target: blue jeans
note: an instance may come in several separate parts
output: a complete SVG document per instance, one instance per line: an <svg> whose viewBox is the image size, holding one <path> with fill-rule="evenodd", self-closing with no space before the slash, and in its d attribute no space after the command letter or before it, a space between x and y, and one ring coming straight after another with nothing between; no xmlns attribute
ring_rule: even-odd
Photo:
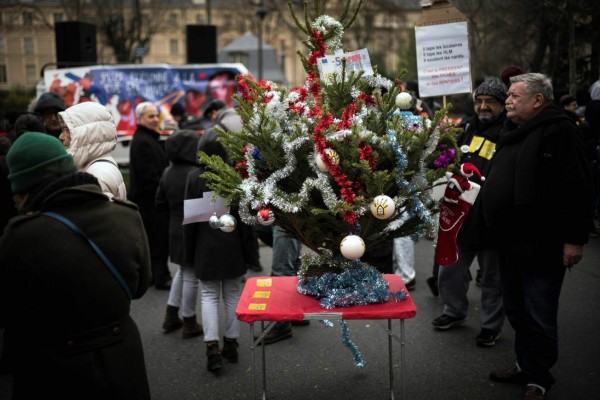
<svg viewBox="0 0 600 400"><path fill-rule="evenodd" d="M518 363L530 382L537 384L547 389L551 387L555 380L550 371L551 367L555 364L558 358L558 325L557 321L559 298L566 268L562 266L562 258L554 256L550 259L541 255L534 267L518 261L516 257L511 257L510 252L500 250L500 272L506 317L515 331L515 351ZM556 250L549 252L556 254Z"/></svg>
<svg viewBox="0 0 600 400"><path fill-rule="evenodd" d="M283 229L278 226L273 226L273 233L272 266L272 276L296 276L300 267L300 258L302 247L301 242L289 236Z"/></svg>
<svg viewBox="0 0 600 400"><path fill-rule="evenodd" d="M300 258L302 247L302 243L296 239L289 236L283 229L278 226L273 226L273 233L272 260L272 276L296 276L299 270L301 261ZM274 329L282 330L291 327L291 323L289 321L277 322Z"/></svg>

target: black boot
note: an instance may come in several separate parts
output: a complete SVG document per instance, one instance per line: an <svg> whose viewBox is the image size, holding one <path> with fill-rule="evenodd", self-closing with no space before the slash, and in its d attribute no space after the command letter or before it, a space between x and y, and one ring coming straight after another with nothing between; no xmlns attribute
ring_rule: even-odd
<svg viewBox="0 0 600 400"><path fill-rule="evenodd" d="M274 343L284 339L291 338L293 334L291 325L293 325L288 321L284 321L280 322L277 322L274 326L264 337L263 342L259 342L259 346L264 342L265 345ZM255 341L257 338L255 336Z"/></svg>
<svg viewBox="0 0 600 400"><path fill-rule="evenodd" d="M191 317L184 317L183 320L182 338L186 339L195 337L203 334L203 329L201 325L197 321L196 316Z"/></svg>
<svg viewBox="0 0 600 400"><path fill-rule="evenodd" d="M233 339L224 337L224 345L221 351L222 356L227 359L231 363L238 363L238 354L237 349L239 346L237 341L234 337Z"/></svg>
<svg viewBox="0 0 600 400"><path fill-rule="evenodd" d="M167 305L164 321L162 325L163 330L167 333L171 332L178 329L182 327L183 322L178 315L179 307Z"/></svg>
<svg viewBox="0 0 600 400"><path fill-rule="evenodd" d="M207 358L207 369L212 372L216 372L222 368L222 359L221 354L219 348L219 341L211 341L206 343L207 348L206 352Z"/></svg>

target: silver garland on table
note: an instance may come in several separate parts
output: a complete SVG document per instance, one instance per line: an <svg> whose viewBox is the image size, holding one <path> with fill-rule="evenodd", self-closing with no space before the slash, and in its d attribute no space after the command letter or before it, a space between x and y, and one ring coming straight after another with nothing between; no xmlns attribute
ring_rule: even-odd
<svg viewBox="0 0 600 400"><path fill-rule="evenodd" d="M300 277L297 288L300 293L314 297L319 300L321 307L328 309L332 309L336 307L345 307L355 305L362 305L382 303L386 301L391 297L398 302L407 298L408 294L403 288L397 292L390 292L388 282L384 279L382 274L373 267L360 261L356 260L351 262L355 267L345 269L338 273L327 272L320 276Z"/></svg>
<svg viewBox="0 0 600 400"><path fill-rule="evenodd" d="M358 305L376 304L386 302L390 297L396 301L404 301L408 296L408 292L404 289L394 292L390 291L388 282L384 279L382 274L373 267L358 260L352 261L345 260L341 262L342 271L337 273L327 272L319 276L304 277L300 274L297 289L299 293L315 297L323 308L328 309ZM345 320L340 320L342 340L345 346L349 348L353 355L357 367L364 367L365 363L358 347L349 337L349 331ZM308 262L319 263L322 257L306 254L305 258ZM331 322L323 321L326 326L332 326Z"/></svg>

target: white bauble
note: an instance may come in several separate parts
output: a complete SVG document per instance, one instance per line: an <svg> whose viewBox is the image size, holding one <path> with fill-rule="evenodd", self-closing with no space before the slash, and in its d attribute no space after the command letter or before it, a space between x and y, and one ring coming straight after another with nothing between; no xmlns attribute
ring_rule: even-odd
<svg viewBox="0 0 600 400"><path fill-rule="evenodd" d="M257 212L257 219L258 223L262 225L267 226L271 225L275 220L275 216L273 212L273 211L266 207L261 209Z"/></svg>
<svg viewBox="0 0 600 400"><path fill-rule="evenodd" d="M338 153L334 150L330 148L326 148L324 151L324 155L330 160L332 161L334 165L339 165L339 157ZM328 168L326 164L323 160L320 154L317 152L315 155L315 162L318 168L323 172L327 172Z"/></svg>
<svg viewBox="0 0 600 400"><path fill-rule="evenodd" d="M216 214L213 214L209 219L209 226L213 229L219 229L221 226L219 218Z"/></svg>
<svg viewBox="0 0 600 400"><path fill-rule="evenodd" d="M370 209L373 216L378 219L383 220L388 219L394 215L395 209L395 202L389 196L385 195L376 196L370 204Z"/></svg>
<svg viewBox="0 0 600 400"><path fill-rule="evenodd" d="M219 218L220 226L220 230L221 230L228 233L233 231L236 227L237 222L235 218L229 214L224 214Z"/></svg>
<svg viewBox="0 0 600 400"><path fill-rule="evenodd" d="M365 244L363 240L360 236L356 235L348 235L341 241L340 248L341 254L346 258L350 260L355 260L361 258L365 251Z"/></svg>
<svg viewBox="0 0 600 400"><path fill-rule="evenodd" d="M396 96L395 103L398 108L402 110L407 110L411 108L413 100L411 94L407 92L401 92Z"/></svg>

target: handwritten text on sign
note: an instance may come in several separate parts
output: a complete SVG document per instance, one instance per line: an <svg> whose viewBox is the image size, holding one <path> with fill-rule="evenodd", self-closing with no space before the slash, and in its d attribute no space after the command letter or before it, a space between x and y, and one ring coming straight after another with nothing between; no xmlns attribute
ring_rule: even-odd
<svg viewBox="0 0 600 400"><path fill-rule="evenodd" d="M415 27L418 72L420 93L421 97L427 97L471 92L471 82L469 62L469 50L467 26L466 22L453 23L419 27Z"/></svg>

